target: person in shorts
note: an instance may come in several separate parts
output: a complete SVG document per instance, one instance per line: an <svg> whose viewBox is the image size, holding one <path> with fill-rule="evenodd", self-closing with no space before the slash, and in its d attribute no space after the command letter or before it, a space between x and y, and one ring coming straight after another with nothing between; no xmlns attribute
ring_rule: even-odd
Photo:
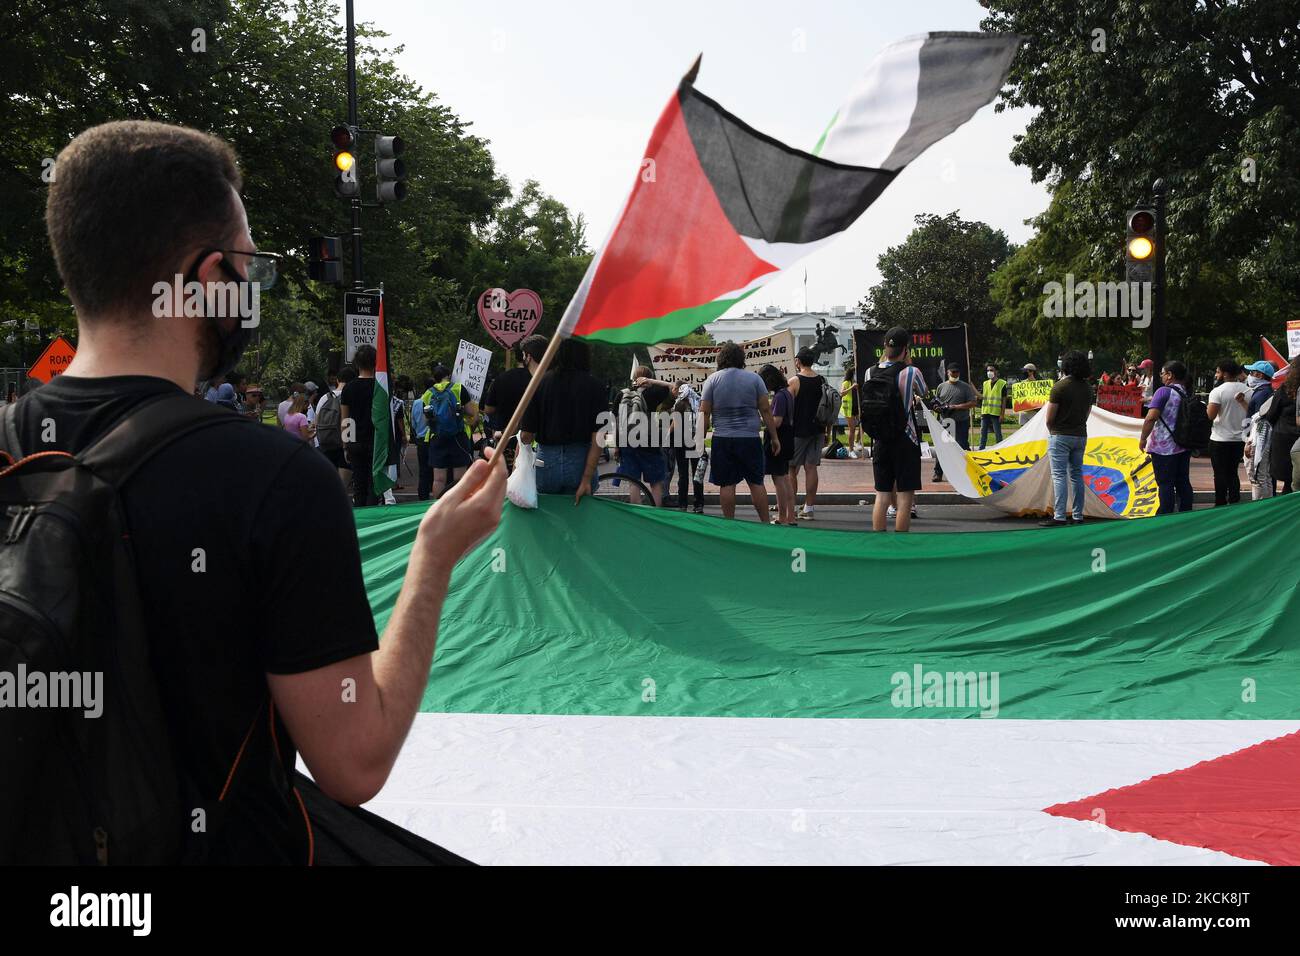
<svg viewBox="0 0 1300 956"><path fill-rule="evenodd" d="M890 509L895 509L895 531L909 532L915 492L922 488L920 434L914 411L915 401L926 394L926 386L920 370L910 364L910 333L898 326L886 332L882 361L869 372L872 378L887 375L896 376L899 399L902 403L905 428L897 438L875 440L872 461L876 494L873 508L872 525L874 531L885 532Z"/></svg>
<svg viewBox="0 0 1300 956"><path fill-rule="evenodd" d="M701 427L707 435L711 421L714 427L711 450L711 481L720 486L720 505L725 518L734 518L736 485L742 481L747 484L760 522L769 523L767 493L764 483L764 460L763 441L759 437L760 424L766 427L772 452L779 454L780 447L777 427L772 417L767 388L760 376L744 368L745 356L743 348L733 341L722 346L717 359L718 370L705 380L701 405Z"/></svg>
<svg viewBox="0 0 1300 956"><path fill-rule="evenodd" d="M796 524L793 488L791 484L789 463L793 448L793 400L784 377L776 367L770 364L764 366L759 373L771 395L772 418L776 424L779 451L773 453L770 440L766 445L764 467L765 475L771 477L776 491L778 516L776 524L792 526Z"/></svg>
<svg viewBox="0 0 1300 956"><path fill-rule="evenodd" d="M818 469L821 461L824 430L816 421L816 413L822 398L823 377L812 369L819 355L811 348L805 347L796 354L796 374L788 380L787 385L794 399L793 426L794 445L790 461L792 487L797 503L799 471L802 467L806 481L806 490L803 509L797 514L800 520L813 520L819 480Z"/></svg>

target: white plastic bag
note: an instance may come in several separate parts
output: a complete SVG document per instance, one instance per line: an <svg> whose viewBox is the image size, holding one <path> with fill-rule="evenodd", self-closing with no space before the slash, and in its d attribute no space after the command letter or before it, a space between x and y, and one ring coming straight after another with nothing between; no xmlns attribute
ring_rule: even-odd
<svg viewBox="0 0 1300 956"><path fill-rule="evenodd" d="M538 496L535 472L537 457L532 445L526 445L519 438L517 453L514 464L514 469L507 482L506 495L511 502L521 508L536 509L538 504Z"/></svg>

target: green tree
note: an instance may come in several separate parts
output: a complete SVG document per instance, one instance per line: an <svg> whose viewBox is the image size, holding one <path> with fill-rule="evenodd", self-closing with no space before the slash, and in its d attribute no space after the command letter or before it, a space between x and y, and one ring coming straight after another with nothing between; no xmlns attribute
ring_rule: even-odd
<svg viewBox="0 0 1300 956"><path fill-rule="evenodd" d="M995 282L1003 327L1042 342L1101 341L1109 335L1131 336L1117 324L1079 329L1064 317L1048 324L1032 316L1042 283L1026 281L1041 267L1044 280L1062 281L1065 270L1081 279L1122 279L1124 212L1144 198L1156 177L1168 183L1168 308L1170 353L1210 362L1224 346L1252 355L1258 334L1279 334L1283 321L1300 311L1300 164L1300 5L1294 0L1040 0L989 0L984 29L1016 32L1026 37L997 108L1029 107L1037 110L1010 156L1053 190L1053 207L1037 221L1041 239L1028 244Z"/></svg>
<svg viewBox="0 0 1300 956"><path fill-rule="evenodd" d="M975 363L1020 361L1022 353L1010 336L993 322L998 310L989 293L989 277L1007 258L1013 249L1005 234L985 223L962 220L956 210L948 215L922 214L915 216L916 227L901 244L890 248L877 259L882 281L871 288L859 305L869 326L884 329L897 325L913 329L967 324L971 361Z"/></svg>

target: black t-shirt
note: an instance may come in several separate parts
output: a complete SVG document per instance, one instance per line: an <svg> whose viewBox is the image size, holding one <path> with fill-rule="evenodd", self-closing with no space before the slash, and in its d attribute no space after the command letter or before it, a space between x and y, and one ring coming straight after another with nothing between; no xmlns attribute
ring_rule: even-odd
<svg viewBox="0 0 1300 956"><path fill-rule="evenodd" d="M600 414L609 410L605 387L586 371L552 371L545 373L533 398L523 417L522 429L535 435L537 442L545 445L590 444L593 433L600 427L597 419Z"/></svg>
<svg viewBox="0 0 1300 956"><path fill-rule="evenodd" d="M345 384L340 396L340 406L348 406L348 413L355 423L354 443L361 446L373 446L374 428L372 414L372 407L375 382L374 378L359 378Z"/></svg>
<svg viewBox="0 0 1300 956"><path fill-rule="evenodd" d="M807 437L821 434L822 430L816 423L816 413L821 401L823 377L821 375L809 376L798 374L799 390L795 396L795 406L793 416L793 433L795 437Z"/></svg>
<svg viewBox="0 0 1300 956"><path fill-rule="evenodd" d="M308 671L376 650L378 642L361 575L357 537L349 503L335 469L320 452L279 428L245 424L231 411L232 424L211 426L176 440L147 461L122 490L154 665L182 774L210 801L220 794L243 740L249 736L210 862L305 864L309 845L302 811L288 785L297 752L278 714L272 728L266 673L289 674ZM146 376L79 378L63 375L20 400L18 427L23 450L79 451L145 399L178 390L173 383ZM40 441L45 418L54 421L54 442ZM203 572L194 571L197 548L203 549Z"/></svg>
<svg viewBox="0 0 1300 956"><path fill-rule="evenodd" d="M1054 419L1049 429L1052 434L1079 437L1087 437L1087 422L1093 401L1091 388L1086 381L1069 375L1054 384L1049 397L1049 402L1057 405Z"/></svg>
<svg viewBox="0 0 1300 956"><path fill-rule="evenodd" d="M498 429L504 428L515 411L531 379L531 373L525 368L512 368L504 371L496 377L488 388L482 405L494 408L492 416L492 426Z"/></svg>

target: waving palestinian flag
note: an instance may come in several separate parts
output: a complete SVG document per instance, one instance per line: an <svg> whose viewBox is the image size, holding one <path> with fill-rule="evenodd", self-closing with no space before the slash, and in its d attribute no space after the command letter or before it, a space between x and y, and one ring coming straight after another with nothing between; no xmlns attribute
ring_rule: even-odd
<svg viewBox="0 0 1300 956"><path fill-rule="evenodd" d="M619 343L652 343L684 335L722 314L803 256L845 232L912 159L969 119L999 91L1021 38L1010 34L933 33L896 43L881 54L827 128L814 154L796 150L754 129L693 88L699 60L682 82L654 128L639 177L606 243L595 256L560 325L560 334Z"/></svg>
<svg viewBox="0 0 1300 956"><path fill-rule="evenodd" d="M396 468L390 466L394 436L388 352L385 327L383 298L381 294L377 320L375 386L373 392L371 415L374 428L374 440L372 458L372 487L375 495L381 496L396 484Z"/></svg>

